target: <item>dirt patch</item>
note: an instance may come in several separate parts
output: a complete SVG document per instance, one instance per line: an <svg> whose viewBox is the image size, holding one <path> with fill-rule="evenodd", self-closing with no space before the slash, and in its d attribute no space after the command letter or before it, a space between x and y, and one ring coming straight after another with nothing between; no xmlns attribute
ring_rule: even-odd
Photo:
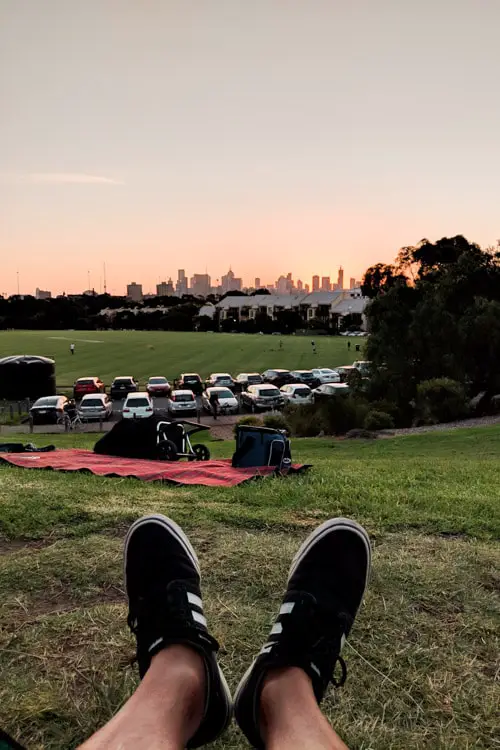
<svg viewBox="0 0 500 750"><path fill-rule="evenodd" d="M39 540L4 540L0 539L0 555L7 555L24 549L29 550L37 550L49 546L54 543L55 540L51 539Z"/></svg>

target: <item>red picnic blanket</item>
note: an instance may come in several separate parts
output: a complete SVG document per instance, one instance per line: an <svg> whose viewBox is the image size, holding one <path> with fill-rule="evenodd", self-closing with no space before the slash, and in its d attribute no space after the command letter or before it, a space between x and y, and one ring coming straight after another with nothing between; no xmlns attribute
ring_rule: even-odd
<svg viewBox="0 0 500 750"><path fill-rule="evenodd" d="M0 453L0 460L16 467L36 469L50 469L60 471L87 471L98 476L135 478L146 481L163 481L181 485L234 486L254 478L261 478L275 474L275 468L267 466L263 467L233 468L230 459L224 459L194 462L167 462L139 459L132 459L96 454L92 451L80 449L62 449L44 453ZM297 473L308 469L306 465L294 465L288 473Z"/></svg>

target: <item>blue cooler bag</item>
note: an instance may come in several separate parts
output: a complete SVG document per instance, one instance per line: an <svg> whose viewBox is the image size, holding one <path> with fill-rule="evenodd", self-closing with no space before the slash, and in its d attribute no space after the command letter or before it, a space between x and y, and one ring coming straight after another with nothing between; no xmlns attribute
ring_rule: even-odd
<svg viewBox="0 0 500 750"><path fill-rule="evenodd" d="M236 450L232 458L232 467L275 466L278 470L289 468L291 464L290 442L284 431L271 428L242 425L238 425L236 429Z"/></svg>

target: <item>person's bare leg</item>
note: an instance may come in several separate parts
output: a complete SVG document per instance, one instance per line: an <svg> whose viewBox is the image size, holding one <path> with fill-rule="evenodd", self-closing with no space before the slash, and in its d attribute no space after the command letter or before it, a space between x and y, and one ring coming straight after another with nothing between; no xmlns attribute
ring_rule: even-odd
<svg viewBox="0 0 500 750"><path fill-rule="evenodd" d="M182 750L198 728L203 715L205 695L205 670L202 659L196 651L181 645L173 645L153 656L149 670L135 692L116 715L102 728L81 746L79 750Z"/></svg>
<svg viewBox="0 0 500 750"><path fill-rule="evenodd" d="M310 679L303 670L294 667L272 670L266 678L261 695L260 730L267 750L349 750L345 744L334 731L320 710L315 697Z"/></svg>

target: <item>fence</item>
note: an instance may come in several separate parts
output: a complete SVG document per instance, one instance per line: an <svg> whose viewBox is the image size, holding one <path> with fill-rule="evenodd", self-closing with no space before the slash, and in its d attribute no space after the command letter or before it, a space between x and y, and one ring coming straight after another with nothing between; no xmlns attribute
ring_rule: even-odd
<svg viewBox="0 0 500 750"><path fill-rule="evenodd" d="M0 424L5 424L3 425L21 423L24 419L28 420L31 403L30 399L25 399L18 401L5 401L7 400L0 401Z"/></svg>

